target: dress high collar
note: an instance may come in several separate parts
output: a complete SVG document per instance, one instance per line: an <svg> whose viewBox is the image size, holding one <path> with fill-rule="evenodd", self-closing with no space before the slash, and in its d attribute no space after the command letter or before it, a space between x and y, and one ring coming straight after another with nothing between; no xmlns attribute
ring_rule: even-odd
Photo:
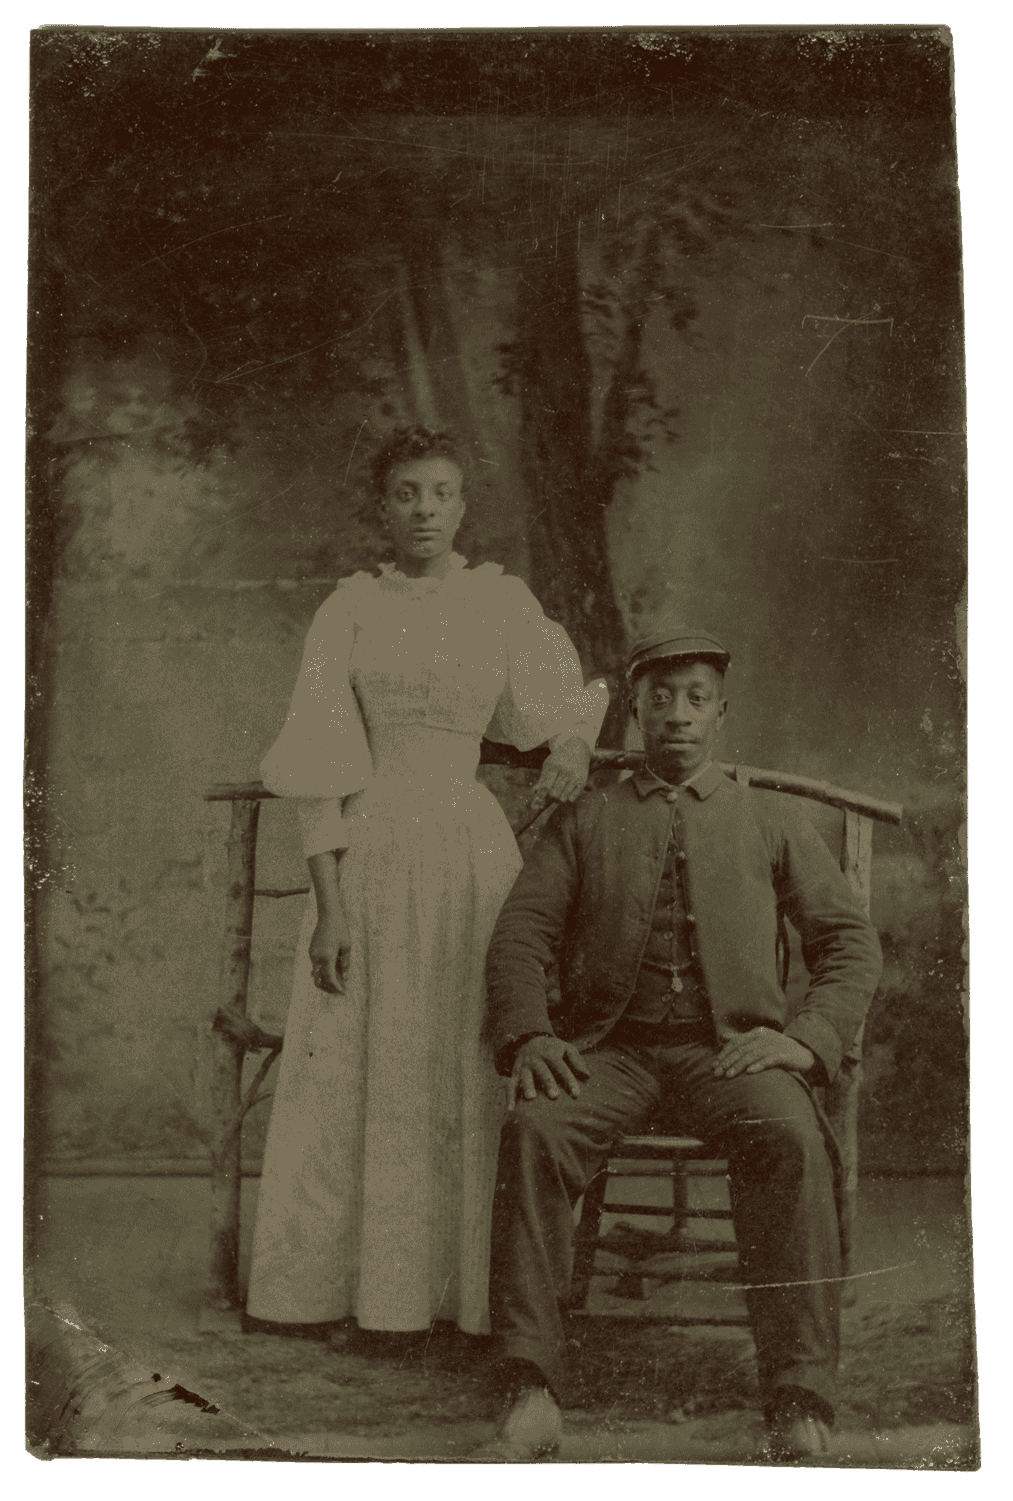
<svg viewBox="0 0 1013 1501"><path fill-rule="evenodd" d="M381 581L388 588L393 587L405 592L431 593L467 568L467 560L462 556L453 552L450 556L448 571L441 577L422 575L418 577L405 575L395 562L384 562L379 565Z"/></svg>

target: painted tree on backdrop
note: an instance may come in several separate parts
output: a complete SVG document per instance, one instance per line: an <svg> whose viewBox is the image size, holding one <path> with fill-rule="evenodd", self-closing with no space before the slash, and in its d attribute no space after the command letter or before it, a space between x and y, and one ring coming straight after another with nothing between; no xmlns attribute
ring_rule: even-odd
<svg viewBox="0 0 1013 1501"><path fill-rule="evenodd" d="M147 350L167 367L187 416L181 442L197 463L256 432L260 458L318 480L320 494L348 467L369 416L452 423L483 453L475 380L493 381L509 402L523 493L501 485L497 505L525 509L533 590L574 637L586 670L616 674L624 646L607 545L607 511L622 483L650 465L653 444L675 439L677 411L659 396L645 344L690 335L701 266L731 245L745 268L754 237L779 224L785 162L797 145L791 125L828 80L832 50L800 60L798 38L663 37L610 34L336 34L62 33L34 35L33 431L36 520L44 556L58 553L59 465L43 448L57 412L61 374L82 349L112 360ZM463 357L459 267L496 278L504 290L499 366L479 376ZM885 66L871 45L852 52L835 99L861 95L867 71ZM66 437L65 453L119 439L83 429ZM603 738L615 742L623 717L618 693ZM782 114L768 108L776 81Z"/></svg>
<svg viewBox="0 0 1013 1501"><path fill-rule="evenodd" d="M567 624L588 670L615 672L624 635L609 568L605 513L619 482L650 462L651 440L673 438L675 412L661 404L641 356L648 319L660 316L683 331L696 312L679 274L679 255L700 254L736 223L730 193L715 192L690 162L697 142L684 138L673 148L670 119L630 126L639 77L624 49L605 39L548 38L536 48L505 38L470 48L474 76L469 99L460 98L463 57L413 41L50 33L35 36L35 174L36 432L51 431L61 367L84 348L114 359L146 346L170 366L187 412L185 451L199 462L254 427L284 460L327 471L346 458L368 405L395 395L395 409L416 420L451 422L482 449L456 333L461 320L446 267L456 254L505 277L514 303L496 382L518 402L520 465L527 491L532 584L548 610ZM583 113L559 113L576 80L585 97ZM92 432L70 436L68 454L111 438ZM459 91L451 117L432 105L448 88Z"/></svg>

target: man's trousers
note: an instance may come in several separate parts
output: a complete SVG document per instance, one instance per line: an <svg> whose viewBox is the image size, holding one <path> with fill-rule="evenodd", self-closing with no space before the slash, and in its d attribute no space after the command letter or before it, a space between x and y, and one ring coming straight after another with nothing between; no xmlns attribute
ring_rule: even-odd
<svg viewBox="0 0 1013 1501"><path fill-rule="evenodd" d="M502 1131L493 1222L490 1306L499 1359L527 1360L540 1368L559 1400L567 1400L561 1309L568 1300L573 1261L574 1206L591 1179L602 1169L614 1138L654 1126L664 1132L699 1136L728 1160L734 1225L765 1410L770 1416L780 1387L803 1388L816 1397L818 1414L832 1422L836 1394L841 1276L839 1225L831 1160L812 1098L799 1079L779 1068L728 1079L713 1076L717 1045L707 1042L635 1046L607 1041L582 1055L590 1076L576 1101L562 1091L555 1101L540 1093L534 1101L519 1101Z"/></svg>

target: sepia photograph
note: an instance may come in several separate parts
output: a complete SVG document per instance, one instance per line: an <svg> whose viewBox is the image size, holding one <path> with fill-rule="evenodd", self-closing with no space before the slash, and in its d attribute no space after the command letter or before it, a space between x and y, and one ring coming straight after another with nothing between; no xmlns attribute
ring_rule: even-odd
<svg viewBox="0 0 1013 1501"><path fill-rule="evenodd" d="M952 35L945 25L249 30L48 25L31 32L29 212L26 1187L27 1452L34 1457L471 1464L650 1463L789 1469L976 1471L979 1442L970 1204L965 784L967 471L962 247Z"/></svg>

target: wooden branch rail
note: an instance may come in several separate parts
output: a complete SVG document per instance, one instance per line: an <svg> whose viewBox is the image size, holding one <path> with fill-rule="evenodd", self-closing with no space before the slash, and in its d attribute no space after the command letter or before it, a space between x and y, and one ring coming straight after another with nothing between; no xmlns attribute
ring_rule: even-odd
<svg viewBox="0 0 1013 1501"><path fill-rule="evenodd" d="M214 784L204 795L205 802L231 802L223 966L224 1004L218 1009L212 1026L214 1134L212 1148L211 1255L206 1307L224 1312L241 1308L238 1272L241 1126L247 1111L265 1097L258 1092L283 1044L282 1036L265 1033L246 1016L255 896L278 898L309 893L309 888L256 888L256 841L261 802L277 797L259 782ZM747 785L808 798L842 809L845 815L840 864L859 902L870 911L872 820L899 826L903 815L902 805L792 774L720 763L725 774ZM827 1111L836 1130L844 1159L844 1217L853 1222L857 1183L857 1115L861 1068L861 1032L826 1098ZM545 746L524 754L509 746L482 740L481 764L538 770L548 753ZM643 752L596 750L592 752L592 771L638 769L643 763ZM242 1092L243 1060L248 1051L267 1051L245 1098Z"/></svg>
<svg viewBox="0 0 1013 1501"><path fill-rule="evenodd" d="M235 1043L242 1045L245 1051L257 1051L265 1049L280 1049L283 1042L283 1035L265 1033L257 1024L237 1009L220 1007L215 1016L212 1027L215 1032L223 1033Z"/></svg>
<svg viewBox="0 0 1013 1501"><path fill-rule="evenodd" d="M727 776L760 789L779 791L817 801L882 822L899 826L903 816L903 805L793 774L727 763L719 763ZM508 768L538 770L548 753L544 746L529 752L519 752L513 747L483 739L480 761L484 765L500 765ZM214 784L205 795L205 801L257 801L277 797L259 782ZM595 749L592 753L592 771L637 769L643 764L644 753L637 751Z"/></svg>
<svg viewBox="0 0 1013 1501"><path fill-rule="evenodd" d="M243 1097L231 1123L231 1130L237 1135L236 1146L237 1152L239 1147L238 1135L246 1115L252 1107L271 1095L258 1093L270 1068L283 1047L283 1035L266 1033L255 1023L241 1013L231 1009L219 1008L212 1025L212 1031L223 1035L235 1043L240 1054L240 1067L244 1053L265 1050L266 1054L252 1083Z"/></svg>

